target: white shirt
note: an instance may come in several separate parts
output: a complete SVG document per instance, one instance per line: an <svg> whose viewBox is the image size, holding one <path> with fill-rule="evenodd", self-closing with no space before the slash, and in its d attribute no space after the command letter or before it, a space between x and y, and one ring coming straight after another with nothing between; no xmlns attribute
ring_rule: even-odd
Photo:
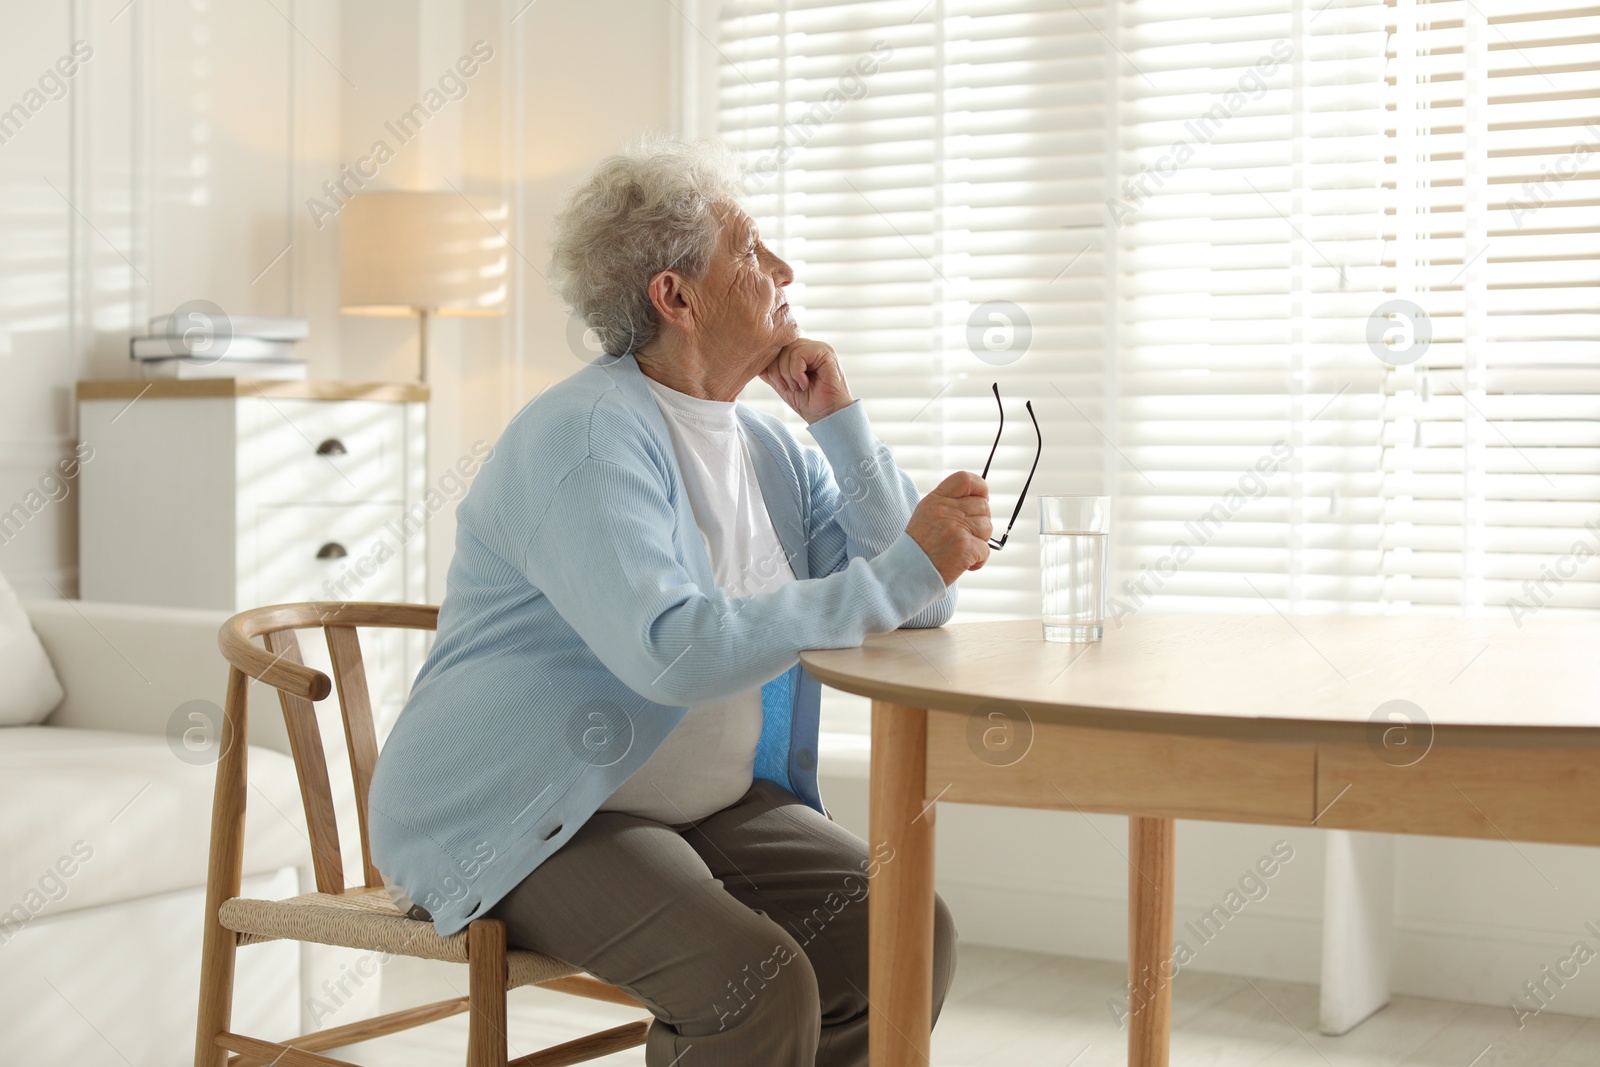
<svg viewBox="0 0 1600 1067"><path fill-rule="evenodd" d="M796 578L767 512L733 402L706 400L679 392L645 377L663 415L697 525L705 542L718 589L730 597L775 590ZM723 700L689 707L683 719L642 766L597 809L628 812L681 828L737 802L751 787L755 754L762 726L761 688L757 686Z"/></svg>

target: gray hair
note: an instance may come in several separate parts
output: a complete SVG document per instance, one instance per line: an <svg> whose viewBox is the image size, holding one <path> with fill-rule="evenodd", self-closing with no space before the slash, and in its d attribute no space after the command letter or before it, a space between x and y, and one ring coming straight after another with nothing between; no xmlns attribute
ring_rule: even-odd
<svg viewBox="0 0 1600 1067"><path fill-rule="evenodd" d="M693 280L708 270L721 228L713 208L721 201L735 199L740 169L732 153L717 140L688 141L652 134L620 154L609 156L570 194L554 225L551 279L570 308L597 333L604 353L623 355L654 341L660 327L646 288L651 278L661 270L677 269Z"/></svg>

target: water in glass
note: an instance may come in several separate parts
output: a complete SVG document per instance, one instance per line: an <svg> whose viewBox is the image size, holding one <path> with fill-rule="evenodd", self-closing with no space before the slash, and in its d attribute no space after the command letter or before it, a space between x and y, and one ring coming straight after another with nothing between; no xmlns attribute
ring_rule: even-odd
<svg viewBox="0 0 1600 1067"><path fill-rule="evenodd" d="M1061 532L1040 534L1042 577L1044 637L1049 642L1089 642L1102 640L1104 630L1103 623L1107 535L1103 532Z"/></svg>

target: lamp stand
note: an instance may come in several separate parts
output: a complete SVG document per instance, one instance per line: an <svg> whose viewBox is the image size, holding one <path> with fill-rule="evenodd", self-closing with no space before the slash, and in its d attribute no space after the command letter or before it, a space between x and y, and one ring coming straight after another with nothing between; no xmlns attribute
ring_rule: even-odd
<svg viewBox="0 0 1600 1067"><path fill-rule="evenodd" d="M428 380L429 311L427 308L417 308L417 312L419 319L419 382L426 384Z"/></svg>

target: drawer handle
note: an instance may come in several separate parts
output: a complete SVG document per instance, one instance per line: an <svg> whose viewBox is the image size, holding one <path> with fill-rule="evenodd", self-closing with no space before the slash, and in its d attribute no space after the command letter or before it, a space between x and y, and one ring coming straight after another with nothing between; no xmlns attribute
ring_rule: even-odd
<svg viewBox="0 0 1600 1067"><path fill-rule="evenodd" d="M329 438L316 447L316 454L321 456L340 455L347 454L346 446L337 438Z"/></svg>
<svg viewBox="0 0 1600 1067"><path fill-rule="evenodd" d="M344 546L336 542L328 542L321 547L316 554L316 558L325 560L346 558L348 554Z"/></svg>

